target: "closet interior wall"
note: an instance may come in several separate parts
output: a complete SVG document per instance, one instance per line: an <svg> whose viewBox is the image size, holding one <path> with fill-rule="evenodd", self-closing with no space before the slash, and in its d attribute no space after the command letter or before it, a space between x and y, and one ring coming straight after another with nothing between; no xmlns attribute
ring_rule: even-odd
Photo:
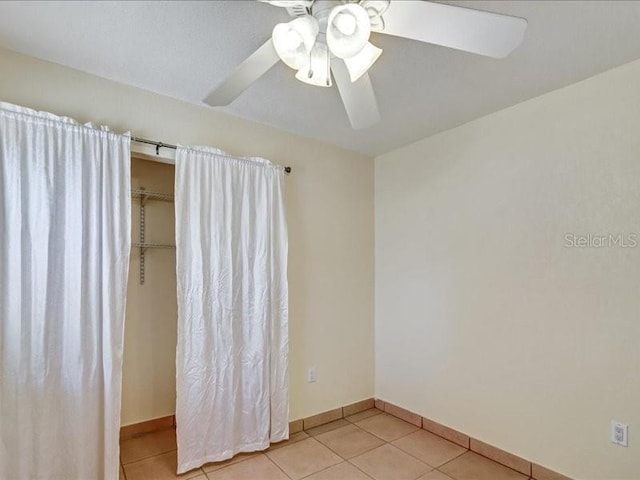
<svg viewBox="0 0 640 480"><path fill-rule="evenodd" d="M147 249L145 255L145 283L140 285L140 248L132 248L128 281L124 346L122 407L121 424L126 425L175 414L175 364L177 316L176 263L175 249ZM174 195L175 166L144 160L134 155L132 159L132 187ZM145 237L147 243L175 244L175 221L174 202L146 201ZM140 200L132 199L132 242L139 242L139 224Z"/></svg>

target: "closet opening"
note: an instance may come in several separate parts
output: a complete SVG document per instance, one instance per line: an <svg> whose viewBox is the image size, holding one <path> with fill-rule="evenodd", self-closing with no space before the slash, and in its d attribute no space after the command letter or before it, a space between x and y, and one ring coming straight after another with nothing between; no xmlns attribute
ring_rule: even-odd
<svg viewBox="0 0 640 480"><path fill-rule="evenodd" d="M124 343L121 424L125 427L156 419L170 426L174 424L176 389L176 340L177 318L176 265L175 247L175 212L173 200L176 166L149 160L145 154L131 152L131 186L133 194L131 205L131 236L132 241L127 292ZM157 193L141 199L140 191ZM141 249L141 243L147 246Z"/></svg>

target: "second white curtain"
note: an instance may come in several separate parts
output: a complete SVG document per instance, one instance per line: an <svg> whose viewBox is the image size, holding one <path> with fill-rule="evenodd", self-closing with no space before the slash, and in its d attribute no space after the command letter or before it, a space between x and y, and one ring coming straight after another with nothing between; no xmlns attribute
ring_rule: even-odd
<svg viewBox="0 0 640 480"><path fill-rule="evenodd" d="M178 474L208 462L226 460L237 453L266 449L270 443L288 439L288 386L287 363L288 348L287 239L282 190L283 169L263 159L234 159L217 150L179 148L176 157L176 185L175 189L178 305L177 384L177 408Z"/></svg>

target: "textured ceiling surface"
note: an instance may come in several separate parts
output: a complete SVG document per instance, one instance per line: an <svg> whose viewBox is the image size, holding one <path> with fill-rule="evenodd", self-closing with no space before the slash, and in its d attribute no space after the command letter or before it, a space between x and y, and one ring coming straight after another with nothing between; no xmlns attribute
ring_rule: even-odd
<svg viewBox="0 0 640 480"><path fill-rule="evenodd" d="M370 155L377 155L628 62L640 58L640 2L588 1L459 1L446 3L524 17L530 22L523 44L506 59L498 60L400 38L372 34L372 42L385 50L370 72L382 115L381 123L364 131L352 131L336 90L309 86L294 79L294 72L280 62L230 105L219 109L228 113ZM0 2L0 46L66 66L197 104L237 65L265 41L276 23L289 20L286 10L253 1L165 2L55 2Z"/></svg>

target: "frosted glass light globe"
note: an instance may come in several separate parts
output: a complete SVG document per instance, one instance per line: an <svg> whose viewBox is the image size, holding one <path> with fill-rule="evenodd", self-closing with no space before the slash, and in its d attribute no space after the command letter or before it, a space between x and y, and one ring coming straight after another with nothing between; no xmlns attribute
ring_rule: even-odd
<svg viewBox="0 0 640 480"><path fill-rule="evenodd" d="M370 36L371 28L369 17L367 11L360 5L353 3L347 3L333 8L330 13L327 20L326 40L331 53L335 56L343 59L352 57L360 52L366 45Z"/></svg>
<svg viewBox="0 0 640 480"><path fill-rule="evenodd" d="M294 50L298 49L303 42L302 36L297 32L292 29L286 32L283 36L281 40L282 44L282 47L288 50Z"/></svg>
<svg viewBox="0 0 640 480"><path fill-rule="evenodd" d="M273 45L278 55L283 62L291 68L298 70L306 65L309 61L309 56L319 31L318 21L310 15L306 15L297 18L287 23L280 23L275 26L272 33L272 39Z"/></svg>
<svg viewBox="0 0 640 480"><path fill-rule="evenodd" d="M343 34L348 36L352 35L355 31L357 26L357 22L356 18L352 15L348 13L339 13L334 20L335 25L338 30Z"/></svg>

